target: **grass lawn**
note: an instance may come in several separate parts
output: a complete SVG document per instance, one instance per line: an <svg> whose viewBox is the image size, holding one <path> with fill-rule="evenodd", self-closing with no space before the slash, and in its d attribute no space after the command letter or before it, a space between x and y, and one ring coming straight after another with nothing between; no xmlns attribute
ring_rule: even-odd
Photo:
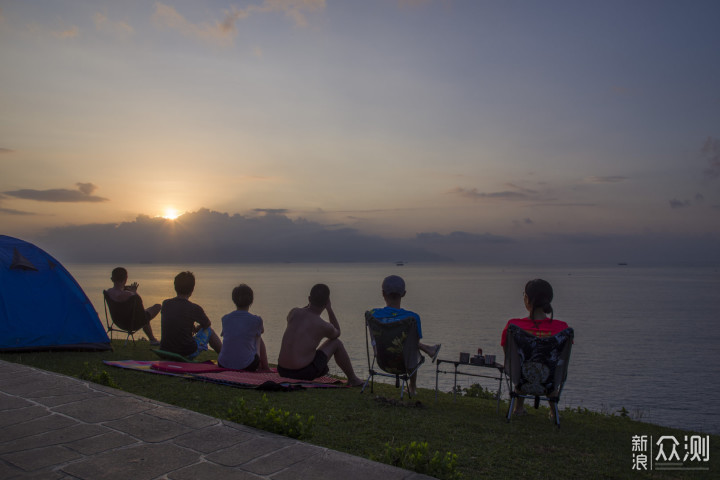
<svg viewBox="0 0 720 480"><path fill-rule="evenodd" d="M388 402L381 399L399 400L399 390L392 385L376 383L374 393L360 394L360 389L311 389L289 392L262 392L104 366L102 360L157 360L146 341L124 346L122 341L113 341L114 352L97 353L77 352L2 353L0 359L78 377L90 371L106 374L122 390L227 420L230 411L242 397L251 409L260 407L265 394L269 405L306 418L313 414L315 422L307 442L364 457L378 459L383 456L387 444L397 447L415 442L427 442L430 452L451 452L457 455L457 471L464 479L485 478L718 478L719 436L710 437L710 461L700 465L711 468L709 472L657 471L633 472L632 436L651 435L656 439L663 435L673 435L681 441L688 432L634 421L626 417L605 415L587 411L561 411L561 429L552 426L545 406L507 424L503 415L508 403L501 403L501 412L497 414L495 399L459 396L454 401L451 393L441 393L436 403L434 390L422 388L411 402ZM215 359L215 354L207 352L201 355L200 360Z"/></svg>

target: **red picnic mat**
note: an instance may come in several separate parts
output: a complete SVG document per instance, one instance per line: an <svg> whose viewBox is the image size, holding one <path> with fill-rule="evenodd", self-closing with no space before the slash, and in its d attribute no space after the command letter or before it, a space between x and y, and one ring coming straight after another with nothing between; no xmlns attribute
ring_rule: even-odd
<svg viewBox="0 0 720 480"><path fill-rule="evenodd" d="M263 388L268 388L274 385L281 386L296 386L321 388L334 387L341 387L345 385L341 380L327 376L317 378L311 381L293 379L280 376L275 369L270 373L264 373L228 370L209 373L201 373L193 374L194 377L203 380L236 386L241 386Z"/></svg>
<svg viewBox="0 0 720 480"><path fill-rule="evenodd" d="M172 373L180 373L191 374L206 373L228 371L229 369L222 368L212 362L200 363L177 362L171 361L155 361L151 363L150 369L154 370Z"/></svg>

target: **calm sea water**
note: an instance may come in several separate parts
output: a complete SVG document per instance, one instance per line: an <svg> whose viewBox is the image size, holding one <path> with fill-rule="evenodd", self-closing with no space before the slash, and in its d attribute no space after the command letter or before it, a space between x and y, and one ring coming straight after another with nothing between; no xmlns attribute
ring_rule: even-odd
<svg viewBox="0 0 720 480"><path fill-rule="evenodd" d="M404 276L409 291L402 305L421 314L425 343L443 343L440 358L456 359L460 351L475 353L479 347L503 361L500 334L508 318L525 316L521 293L527 279L544 278L553 284L555 317L575 328L576 338L561 406L580 407L610 413L624 408L644 422L720 434L720 411L708 405L720 392L720 359L715 350L720 342L720 330L717 326L720 295L720 273L717 268L637 268L629 265L598 268L491 267L426 264L389 265L380 264L154 265L127 265L130 282L137 281L146 306L174 296L172 280L180 270L193 270L198 281L192 300L201 305L219 330L221 316L232 310L231 291L237 283L246 283L254 289L255 302L250 311L263 317L266 331L264 336L270 362L276 361L288 311L293 307L305 305L310 287L317 282L330 285L332 303L342 328L342 337L360 377L368 372L364 325L364 310L383 305L380 289L381 280L390 273ZM102 290L111 286L109 278L113 265L67 265L90 298L104 322ZM420 387L435 388L435 366L430 364L421 369L418 382ZM440 375L440 389L446 392L452 388L452 375ZM460 378L463 387L478 382L476 378ZM497 381L479 380L484 387L497 388ZM152 323L158 337L160 333L159 315Z"/></svg>

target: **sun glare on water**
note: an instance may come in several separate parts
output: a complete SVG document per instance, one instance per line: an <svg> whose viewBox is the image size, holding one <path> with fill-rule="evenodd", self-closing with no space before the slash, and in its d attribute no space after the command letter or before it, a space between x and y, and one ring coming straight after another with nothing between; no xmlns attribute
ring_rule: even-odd
<svg viewBox="0 0 720 480"><path fill-rule="evenodd" d="M167 208L162 216L164 218L169 220L173 220L180 216L181 214L180 212L175 209L171 208Z"/></svg>

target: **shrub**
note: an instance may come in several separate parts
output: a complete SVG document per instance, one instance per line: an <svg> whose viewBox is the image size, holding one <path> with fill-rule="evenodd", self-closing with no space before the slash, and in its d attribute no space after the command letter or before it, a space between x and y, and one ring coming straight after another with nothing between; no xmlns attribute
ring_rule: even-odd
<svg viewBox="0 0 720 480"><path fill-rule="evenodd" d="M443 454L436 450L431 456L427 442L412 442L408 445L402 445L394 448L390 443L385 443L385 449L381 456L373 459L381 462L435 477L440 479L455 480L463 477L457 470L457 455L450 452Z"/></svg>
<svg viewBox="0 0 720 480"><path fill-rule="evenodd" d="M119 385L113 380L106 370L99 371L95 368L91 368L88 362L84 362L84 368L79 377L80 379L103 385L114 388L120 389Z"/></svg>
<svg viewBox="0 0 720 480"><path fill-rule="evenodd" d="M237 399L235 407L231 407L228 412L228 418L232 421L267 431L298 439L307 439L311 437L315 419L313 415L304 420L301 415L288 412L281 409L270 406L266 395L263 395L260 406L252 408L248 407L244 398Z"/></svg>
<svg viewBox="0 0 720 480"><path fill-rule="evenodd" d="M476 398L488 399L495 400L497 393L483 387L479 384L476 383L466 388L462 388L464 396Z"/></svg>

